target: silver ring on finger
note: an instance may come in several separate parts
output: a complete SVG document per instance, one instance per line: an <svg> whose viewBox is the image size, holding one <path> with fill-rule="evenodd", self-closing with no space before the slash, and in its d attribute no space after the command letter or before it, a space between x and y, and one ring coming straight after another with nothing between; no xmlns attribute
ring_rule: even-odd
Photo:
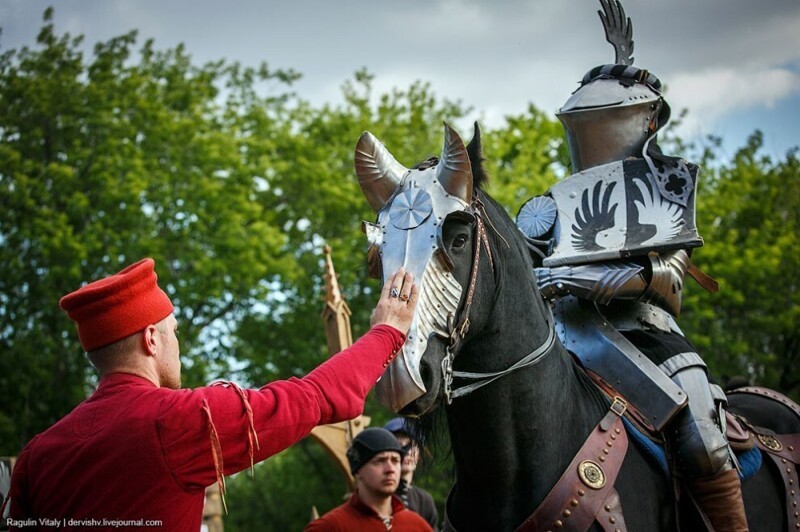
<svg viewBox="0 0 800 532"><path fill-rule="evenodd" d="M398 298L400 294L398 289L393 287L390 291L390 297L394 298Z"/></svg>

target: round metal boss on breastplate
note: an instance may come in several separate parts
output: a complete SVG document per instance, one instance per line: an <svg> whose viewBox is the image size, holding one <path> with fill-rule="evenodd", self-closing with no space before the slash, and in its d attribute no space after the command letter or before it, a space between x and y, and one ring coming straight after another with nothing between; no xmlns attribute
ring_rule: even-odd
<svg viewBox="0 0 800 532"><path fill-rule="evenodd" d="M534 238L541 237L549 231L555 222L557 213L556 205L553 199L547 196L537 196L525 203L520 210L517 216L517 225L522 232L530 238Z"/></svg>
<svg viewBox="0 0 800 532"><path fill-rule="evenodd" d="M432 211L432 202L429 194L423 190L418 188L411 188L398 195L393 201L389 211L389 215L392 225L400 229L412 229L418 226L426 220Z"/></svg>

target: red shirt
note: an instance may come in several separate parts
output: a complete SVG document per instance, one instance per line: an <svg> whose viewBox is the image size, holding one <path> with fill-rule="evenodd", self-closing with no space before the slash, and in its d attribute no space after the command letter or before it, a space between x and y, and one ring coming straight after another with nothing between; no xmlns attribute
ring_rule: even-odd
<svg viewBox="0 0 800 532"><path fill-rule="evenodd" d="M390 523L385 523L376 511L361 501L355 491L348 501L332 510L316 520L306 525L303 532L385 532L390 529L394 532L416 531L423 532L433 532L431 526L418 514L407 509L397 496L392 496L392 507L393 513Z"/></svg>
<svg viewBox="0 0 800 532"><path fill-rule="evenodd" d="M112 374L102 378L96 392L48 430L33 438L19 454L12 476L10 516L17 520L44 518L61 519L60 527L70 527L69 519L101 521L72 523L72 527L102 530L103 519L126 520L160 520L164 530L200 531L205 488L218 480L218 470L228 475L248 468L252 461L259 462L304 438L314 426L350 419L362 414L365 397L402 345L405 337L392 326L376 326L351 347L334 356L301 379L276 381L256 390L227 385L177 390L158 387L144 378L128 374ZM119 523L104 523L116 531Z"/></svg>

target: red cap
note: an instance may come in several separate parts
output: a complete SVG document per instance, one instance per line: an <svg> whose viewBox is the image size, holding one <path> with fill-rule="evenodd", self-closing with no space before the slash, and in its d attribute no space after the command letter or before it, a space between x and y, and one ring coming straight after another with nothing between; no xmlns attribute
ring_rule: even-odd
<svg viewBox="0 0 800 532"><path fill-rule="evenodd" d="M88 352L113 343L145 329L148 325L158 323L172 313L174 308L168 296L158 286L153 259L146 258L109 277L90 283L61 298L59 305L77 325L79 338L84 350Z"/></svg>

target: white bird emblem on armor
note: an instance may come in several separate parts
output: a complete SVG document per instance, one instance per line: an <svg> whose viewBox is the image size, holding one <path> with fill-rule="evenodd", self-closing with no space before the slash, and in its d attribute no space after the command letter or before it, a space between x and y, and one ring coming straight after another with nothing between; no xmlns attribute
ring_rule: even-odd
<svg viewBox="0 0 800 532"><path fill-rule="evenodd" d="M680 233L683 223L683 207L663 198L656 188L640 178L633 181L641 193L642 200L634 200L638 214L638 224L655 227L656 232L653 236L643 241L639 245L653 245L666 243L673 239ZM648 178L653 178L648 173Z"/></svg>

